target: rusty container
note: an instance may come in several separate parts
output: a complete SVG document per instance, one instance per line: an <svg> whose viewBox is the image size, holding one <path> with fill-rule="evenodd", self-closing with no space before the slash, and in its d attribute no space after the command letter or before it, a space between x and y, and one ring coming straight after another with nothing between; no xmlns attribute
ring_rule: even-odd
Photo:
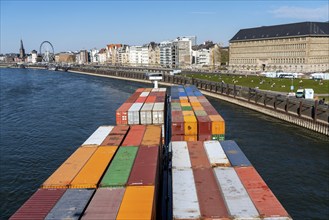
<svg viewBox="0 0 329 220"><path fill-rule="evenodd" d="M128 123L128 111L133 103L125 103L121 105L116 111L116 124L119 125L127 125Z"/></svg>
<svg viewBox="0 0 329 220"><path fill-rule="evenodd" d="M246 189L249 195L256 207L258 211L263 218L291 218L287 212L267 185L261 177L254 167L236 167L235 170L239 177L242 183Z"/></svg>
<svg viewBox="0 0 329 220"><path fill-rule="evenodd" d="M144 136L141 143L141 146L160 146L162 141L162 127L159 125L148 125L146 128Z"/></svg>
<svg viewBox="0 0 329 220"><path fill-rule="evenodd" d="M111 131L109 135L126 135L130 127L127 125L117 125L119 126L115 126Z"/></svg>
<svg viewBox="0 0 329 220"><path fill-rule="evenodd" d="M117 214L121 204L125 190L125 188L121 187L123 188L101 188L97 189L92 199L84 213L81 219L84 220L99 220L116 219Z"/></svg>
<svg viewBox="0 0 329 220"><path fill-rule="evenodd" d="M152 147L140 147L137 154L135 161L128 180L127 184L133 186L158 185L157 184L157 183L159 172L159 146L156 146Z"/></svg>
<svg viewBox="0 0 329 220"><path fill-rule="evenodd" d="M100 146L120 146L125 136L126 135L111 135L111 134L107 136Z"/></svg>
<svg viewBox="0 0 329 220"><path fill-rule="evenodd" d="M146 128L146 126L144 125L132 125L131 127L130 125L130 129L123 142L121 146L138 146L140 145L144 135Z"/></svg>
<svg viewBox="0 0 329 220"><path fill-rule="evenodd" d="M211 135L212 133L212 123L209 117L207 116L196 116L198 125L198 135Z"/></svg>
<svg viewBox="0 0 329 220"><path fill-rule="evenodd" d="M212 135L200 135L199 133L198 137L198 141L207 141L212 140Z"/></svg>
<svg viewBox="0 0 329 220"><path fill-rule="evenodd" d="M187 142L190 158L192 166L193 169L198 168L210 168L211 166L206 153L203 146L203 142L199 141L195 141L191 142Z"/></svg>
<svg viewBox="0 0 329 220"><path fill-rule="evenodd" d="M171 141L184 141L184 137L186 136L183 135L172 135L171 137Z"/></svg>

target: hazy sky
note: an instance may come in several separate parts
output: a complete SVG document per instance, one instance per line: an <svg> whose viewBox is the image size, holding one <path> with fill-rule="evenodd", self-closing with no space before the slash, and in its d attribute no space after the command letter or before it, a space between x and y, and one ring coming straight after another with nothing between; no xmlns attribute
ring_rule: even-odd
<svg viewBox="0 0 329 220"><path fill-rule="evenodd" d="M1 0L1 44L0 53L19 52L20 39L23 39L25 49L28 54L34 49L38 50L41 43L46 40L52 43L56 52L95 48L100 49L111 43L119 43L131 45L142 45L152 41L159 42L173 39L179 36L188 36L193 35L197 36L197 43L200 44L208 40L227 46L230 39L241 29L262 26L309 21L319 21L324 22L329 20L329 6L327 0L292 0L288 1L276 0L271 1L265 0L252 1L247 0L189 1L104 1L66 1L62 0L52 1L47 0L31 1Z"/></svg>

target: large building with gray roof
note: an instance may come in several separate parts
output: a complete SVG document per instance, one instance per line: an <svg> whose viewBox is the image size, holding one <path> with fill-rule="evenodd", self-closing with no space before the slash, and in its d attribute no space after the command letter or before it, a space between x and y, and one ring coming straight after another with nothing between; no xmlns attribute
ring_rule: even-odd
<svg viewBox="0 0 329 220"><path fill-rule="evenodd" d="M302 22L296 23L271 26L266 26L244 29L239 30L237 34L230 40L229 51L229 69L240 71L276 71L281 70L287 72L299 72L303 73L329 71L329 22Z"/></svg>

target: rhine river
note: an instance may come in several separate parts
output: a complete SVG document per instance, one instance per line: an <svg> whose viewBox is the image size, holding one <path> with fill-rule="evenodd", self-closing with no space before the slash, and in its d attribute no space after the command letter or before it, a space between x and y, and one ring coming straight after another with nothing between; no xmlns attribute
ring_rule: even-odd
<svg viewBox="0 0 329 220"><path fill-rule="evenodd" d="M149 87L153 85L64 72L53 72L45 70L19 69L0 69L0 106L1 127L0 150L0 174L1 200L0 219L6 219L12 215L63 162L101 125L115 125L115 111L138 87ZM235 140L285 208L294 219L328 219L329 215L329 141L327 137L253 111L219 100L208 98L226 122L226 139Z"/></svg>

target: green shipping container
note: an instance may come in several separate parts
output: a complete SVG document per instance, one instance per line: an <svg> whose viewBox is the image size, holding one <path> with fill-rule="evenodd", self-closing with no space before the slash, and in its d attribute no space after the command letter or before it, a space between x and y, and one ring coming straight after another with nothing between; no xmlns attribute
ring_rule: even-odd
<svg viewBox="0 0 329 220"><path fill-rule="evenodd" d="M221 141L225 140L225 135L223 134L218 135L220 134L213 134L212 136L212 140L216 140Z"/></svg>
<svg viewBox="0 0 329 220"><path fill-rule="evenodd" d="M194 112L196 116L207 116L207 115L206 111L200 110L195 110Z"/></svg>
<svg viewBox="0 0 329 220"><path fill-rule="evenodd" d="M101 181L100 186L101 187L110 187L125 186L126 182L127 182L134 162L138 149L139 148L134 146L130 146L128 147L120 147L110 165L106 171Z"/></svg>
<svg viewBox="0 0 329 220"><path fill-rule="evenodd" d="M190 106L182 106L182 111L193 111L192 107Z"/></svg>

